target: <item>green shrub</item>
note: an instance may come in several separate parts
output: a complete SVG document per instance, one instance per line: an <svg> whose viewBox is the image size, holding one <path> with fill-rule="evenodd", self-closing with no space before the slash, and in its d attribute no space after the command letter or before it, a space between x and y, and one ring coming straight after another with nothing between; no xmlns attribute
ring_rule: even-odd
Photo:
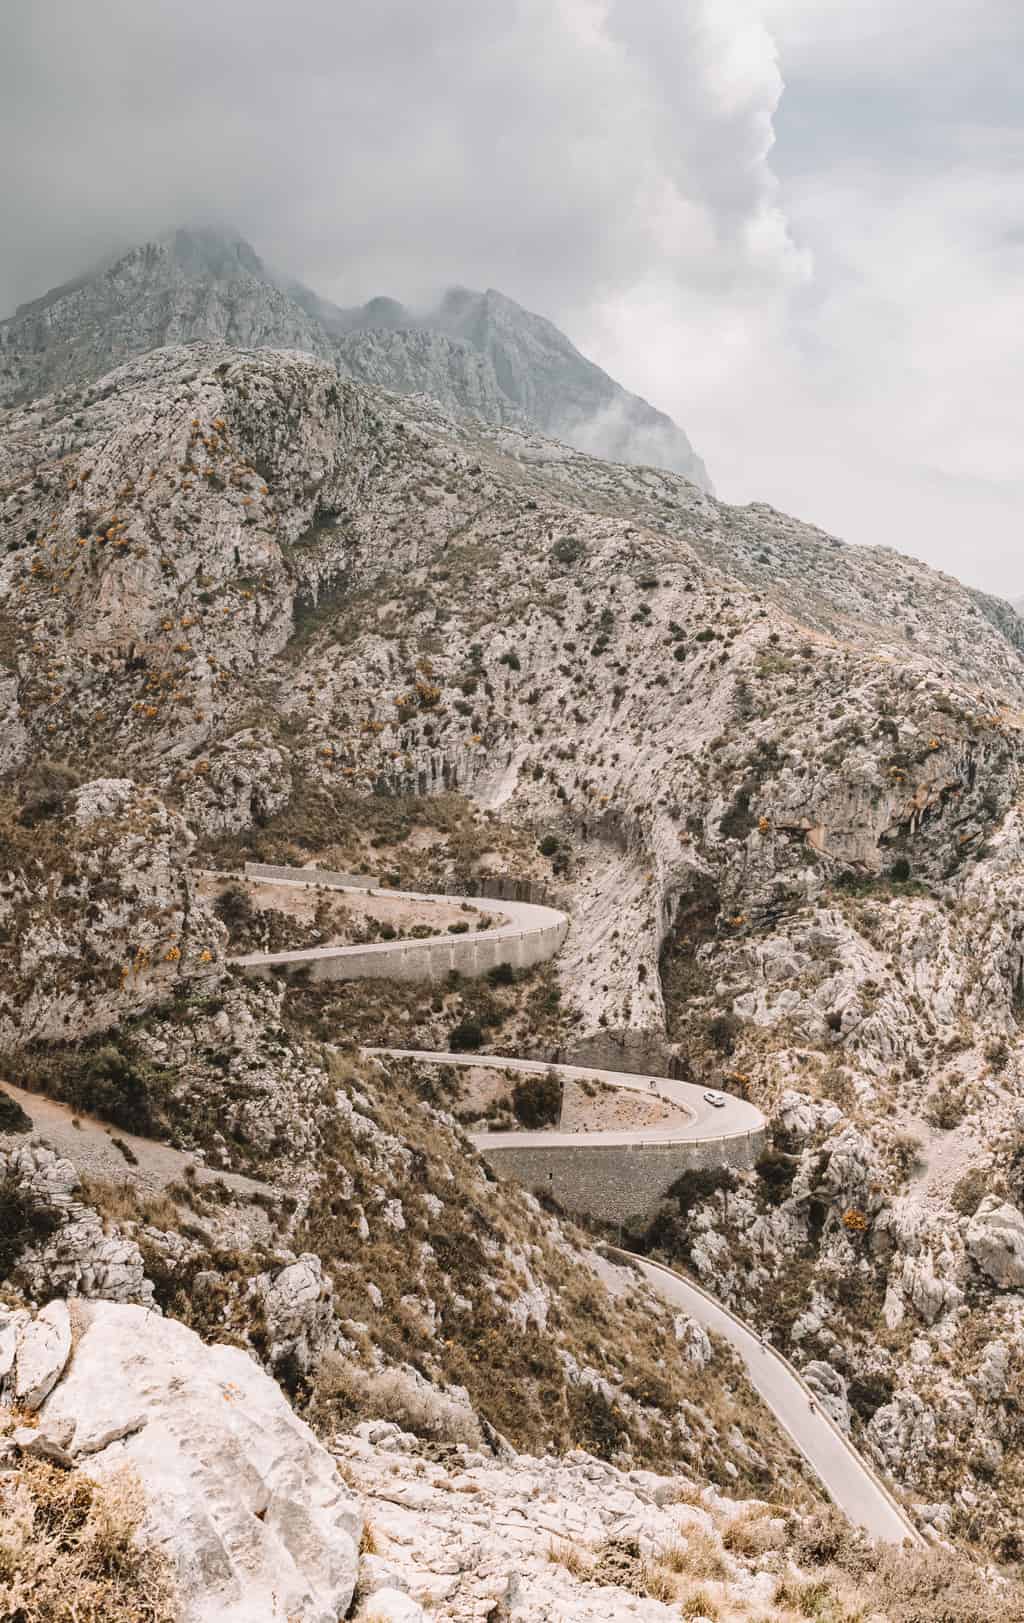
<svg viewBox="0 0 1024 1623"><path fill-rule="evenodd" d="M449 1049L453 1052L462 1052L471 1051L479 1048L484 1040L484 1034L481 1027L477 1022L467 1019L452 1028L449 1034Z"/></svg>
<svg viewBox="0 0 1024 1623"><path fill-rule="evenodd" d="M59 1227L60 1219L55 1213L41 1204L31 1191L18 1182L13 1172L8 1171L0 1182L0 1279L5 1279L10 1274L22 1252L28 1246L42 1242Z"/></svg>
<svg viewBox="0 0 1024 1623"><path fill-rule="evenodd" d="M31 1119L17 1102L4 1090L0 1088L0 1132L10 1134L28 1132L32 1127Z"/></svg>
<svg viewBox="0 0 1024 1623"><path fill-rule="evenodd" d="M562 1092L561 1080L553 1070L540 1075L528 1075L519 1079L513 1088L512 1099L513 1112L520 1123L526 1128L541 1128L557 1123L561 1112Z"/></svg>
<svg viewBox="0 0 1024 1623"><path fill-rule="evenodd" d="M764 1152L755 1165L755 1171L765 1185L765 1196L771 1205L779 1205L789 1196L800 1158L772 1149Z"/></svg>
<svg viewBox="0 0 1024 1623"><path fill-rule="evenodd" d="M736 1174L727 1167L687 1170L670 1187L666 1193L677 1201L680 1215L685 1216L694 1208L719 1190L733 1190L737 1182Z"/></svg>
<svg viewBox="0 0 1024 1623"><path fill-rule="evenodd" d="M889 1375L879 1372L853 1376L849 1382L847 1395L851 1408L866 1425L878 1410L891 1400L894 1388L893 1380Z"/></svg>
<svg viewBox="0 0 1024 1623"><path fill-rule="evenodd" d="M20 1052L7 1060L7 1065L17 1065L29 1086L69 1104L73 1109L94 1115L138 1136L164 1136L166 1125L166 1100L174 1073L162 1070L142 1056L118 1047L115 1041L107 1040L94 1046L68 1047L53 1046Z"/></svg>
<svg viewBox="0 0 1024 1623"><path fill-rule="evenodd" d="M572 537L566 537L555 543L549 555L551 560L565 564L571 564L577 561L585 555L585 548L582 542Z"/></svg>
<svg viewBox="0 0 1024 1623"><path fill-rule="evenodd" d="M253 923L254 911L252 901L247 891L237 884L232 884L219 894L214 903L214 912L227 929L231 943L235 944L238 939L247 935Z"/></svg>
<svg viewBox="0 0 1024 1623"><path fill-rule="evenodd" d="M737 1038L741 1030L741 1022L735 1014L728 1012L713 1017L709 1022L706 1029L709 1042L717 1051L727 1056L732 1055L735 1049Z"/></svg>

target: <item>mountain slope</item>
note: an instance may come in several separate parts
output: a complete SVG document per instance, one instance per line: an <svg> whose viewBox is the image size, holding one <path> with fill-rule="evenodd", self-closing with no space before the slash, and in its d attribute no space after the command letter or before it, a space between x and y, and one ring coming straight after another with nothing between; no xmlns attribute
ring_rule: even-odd
<svg viewBox="0 0 1024 1623"><path fill-rule="evenodd" d="M585 359L551 322L525 311L494 289L482 294L452 289L429 320L490 358L502 389L527 418L547 434L609 461L652 465L681 473L706 490L710 488L707 472L680 429L667 416L624 390L592 363Z"/></svg>
<svg viewBox="0 0 1024 1623"><path fill-rule="evenodd" d="M497 1050L675 1072L747 1095L771 1117L775 1142L757 1169L679 1191L632 1243L684 1263L799 1362L861 1445L903 1483L934 1527L1012 1558L1023 1545L1024 1382L1024 1001L1024 659L1011 610L900 554L850 546L765 507L728 508L676 474L607 464L516 425L457 420L424 397L397 399L308 356L195 345L130 360L81 398L45 398L0 418L0 616L9 926L0 948L8 1045L38 1076L80 1063L61 1047L66 1012L88 1006L121 1031L123 1069L173 1120L241 1169L276 1143L305 1151L336 1103L329 1082L316 1094L293 1039L445 1049L457 1027ZM551 892L573 925L550 975L521 983L224 990L219 1009L192 1009L194 965L222 974L218 929L177 877L189 860L187 829L198 840L197 866L249 857L383 873L410 890L468 889L494 869ZM356 1081L391 1136L412 1136L386 1087L360 1062ZM354 1162L361 1201L401 1198L397 1156L386 1175ZM79 826L79 778L131 774L136 784L84 795L99 821ZM315 1215L341 1255L352 1218L320 1193ZM221 1014L240 1049L225 1077L215 1063ZM449 1106L414 1075L400 1109ZM387 1233L373 1252L378 1293L399 1246ZM122 870L106 892L96 877L108 849ZM461 1329L443 1367L457 1382ZM439 1160L456 1164L448 1125ZM180 956L156 953L173 929ZM431 1358L422 1320L413 1346Z"/></svg>
<svg viewBox="0 0 1024 1623"><path fill-rule="evenodd" d="M668 417L624 390L576 350L558 329L497 293L450 292L435 311L414 316L393 300L378 297L359 309L343 310L293 280L274 274L241 237L220 228L179 229L134 249L20 307L13 318L0 324L0 402L16 403L49 390L90 383L128 357L168 344L219 341L238 346L302 350L333 361L343 374L401 393L428 393L455 414L469 413L489 422L530 424L597 454L674 469L708 489L708 474L682 431Z"/></svg>

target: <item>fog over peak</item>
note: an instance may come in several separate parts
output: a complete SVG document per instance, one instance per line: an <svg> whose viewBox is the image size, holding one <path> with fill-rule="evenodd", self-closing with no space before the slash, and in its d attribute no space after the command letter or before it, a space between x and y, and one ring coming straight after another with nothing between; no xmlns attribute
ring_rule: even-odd
<svg viewBox="0 0 1024 1623"><path fill-rule="evenodd" d="M385 0L371 9L321 0L220 0L70 8L49 0L11 0L0 20L0 113L9 160L0 183L6 231L0 266L0 310L8 312L108 255L184 221L201 230L228 221L268 265L344 309L386 296L415 312L434 307L447 287L494 289L551 319L586 355L687 427L731 500L766 499L857 540L892 543L995 589L1019 590L1021 350L1021 8L1010 0L893 0L861 7L796 0L513 0L498 9L470 0Z"/></svg>

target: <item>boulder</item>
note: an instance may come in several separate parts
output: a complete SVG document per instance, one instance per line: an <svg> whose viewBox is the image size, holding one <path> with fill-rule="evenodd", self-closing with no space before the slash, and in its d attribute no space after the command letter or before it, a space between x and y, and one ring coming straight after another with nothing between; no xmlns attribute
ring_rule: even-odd
<svg viewBox="0 0 1024 1623"><path fill-rule="evenodd" d="M334 1293L330 1280L324 1277L321 1260L316 1254L306 1253L273 1274L261 1274L253 1283L252 1289L262 1306L269 1341L268 1358L273 1367L285 1356L293 1356L302 1372L307 1372L323 1353L338 1344L338 1331L334 1311Z"/></svg>
<svg viewBox="0 0 1024 1623"><path fill-rule="evenodd" d="M41 1309L35 1318L21 1326L14 1358L12 1390L13 1403L30 1412L38 1409L53 1388L63 1371L71 1352L71 1324L67 1302L54 1300Z"/></svg>
<svg viewBox="0 0 1024 1623"><path fill-rule="evenodd" d="M780 1127L794 1138L802 1142L820 1132L832 1129L842 1120L842 1111L831 1101L812 1098L793 1089L786 1089L781 1096L776 1114L776 1119Z"/></svg>
<svg viewBox="0 0 1024 1623"><path fill-rule="evenodd" d="M1018 1289L1024 1286L1024 1215L1014 1206L990 1194L982 1200L967 1228L966 1243L968 1252L984 1273L1001 1289Z"/></svg>
<svg viewBox="0 0 1024 1623"><path fill-rule="evenodd" d="M711 1362L713 1351L710 1339L705 1329L695 1320L681 1311L673 1317L673 1327L675 1338L684 1359L699 1370L704 1369Z"/></svg>
<svg viewBox="0 0 1024 1623"><path fill-rule="evenodd" d="M37 1297L58 1289L70 1297L100 1298L106 1300L151 1305L154 1293L153 1283L146 1278L144 1258L135 1240L118 1232L107 1233L99 1216L88 1208L77 1208L78 1213L41 1246L29 1248L18 1261L30 1295Z"/></svg>
<svg viewBox="0 0 1024 1623"><path fill-rule="evenodd" d="M407 1594L396 1588L383 1588L375 1591L356 1615L369 1623L400 1623L423 1623L425 1615L421 1606Z"/></svg>
<svg viewBox="0 0 1024 1623"><path fill-rule="evenodd" d="M77 1306L82 1332L66 1374L44 1402L39 1419L52 1436L56 1423L73 1422L68 1451L75 1464L98 1480L129 1466L141 1480L147 1506L139 1537L171 1558L178 1588L181 1623L336 1623L350 1607L356 1580L361 1517L330 1456L290 1408L276 1384L240 1348L205 1344L187 1327L135 1305L93 1302Z"/></svg>
<svg viewBox="0 0 1024 1623"><path fill-rule="evenodd" d="M0 1389L13 1368L18 1342L22 1330L30 1321L30 1314L24 1310L13 1310L0 1306Z"/></svg>

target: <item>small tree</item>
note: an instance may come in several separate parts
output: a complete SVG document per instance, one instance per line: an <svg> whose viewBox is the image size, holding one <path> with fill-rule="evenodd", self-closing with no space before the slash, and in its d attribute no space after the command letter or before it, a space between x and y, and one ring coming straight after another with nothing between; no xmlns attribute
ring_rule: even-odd
<svg viewBox="0 0 1024 1623"><path fill-rule="evenodd" d="M515 1083L512 1096L513 1111L518 1121L526 1128L540 1128L557 1123L561 1114L562 1086L560 1078L552 1069L541 1075L527 1075Z"/></svg>
<svg viewBox="0 0 1024 1623"><path fill-rule="evenodd" d="M464 1052L478 1049L482 1044L484 1035L481 1027L476 1021L466 1019L452 1028L449 1034L449 1047L452 1052Z"/></svg>

